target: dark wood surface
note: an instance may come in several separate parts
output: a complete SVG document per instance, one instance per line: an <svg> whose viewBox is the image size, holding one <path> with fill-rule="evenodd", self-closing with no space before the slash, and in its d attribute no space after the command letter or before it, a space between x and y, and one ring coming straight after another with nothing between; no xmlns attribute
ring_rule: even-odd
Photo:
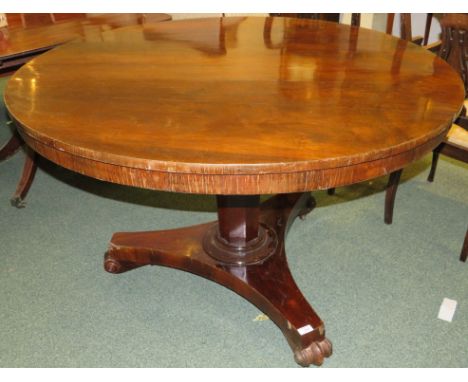
<svg viewBox="0 0 468 382"><path fill-rule="evenodd" d="M463 162L468 163L468 148L464 147L458 145L447 141L444 141L434 149L430 172L427 179L430 183L434 181L435 174L437 167L439 156L441 154L458 160Z"/></svg>
<svg viewBox="0 0 468 382"><path fill-rule="evenodd" d="M426 17L425 30L423 40L423 45L427 45L428 44L430 31L433 17L433 13L427 13Z"/></svg>
<svg viewBox="0 0 468 382"><path fill-rule="evenodd" d="M332 354L332 346L325 336L324 323L306 300L297 286L288 267L285 250L285 237L296 216L309 212L314 203L309 193L278 195L269 199L260 206L258 198L248 196L240 197L231 197L219 201L218 221L184 228L162 231L136 232L120 232L113 235L105 259L104 266L107 271L113 273L121 273L146 265L161 265L188 271L207 278L233 290L254 304L272 319L280 328L294 353L295 361L304 367L312 364L321 365L325 358ZM260 223L269 229L277 240L265 248L266 257L245 262L245 254L238 250L246 245L238 242L242 235L245 239L251 234L237 228L246 222L252 225ZM207 240L219 240L221 244L237 246L240 263L223 262L210 254L205 245ZM228 229L235 240L224 241L223 234ZM249 240L251 247L260 244L255 238ZM238 218L239 214L250 215L247 219Z"/></svg>
<svg viewBox="0 0 468 382"><path fill-rule="evenodd" d="M10 139L4 144L0 147L0 160L4 160L8 158L17 152L17 150L21 147L22 143L23 142L21 138L17 133L18 132L14 132Z"/></svg>
<svg viewBox="0 0 468 382"><path fill-rule="evenodd" d="M412 13L401 13L400 16L400 38L407 41L411 41L413 36L412 35L411 14Z"/></svg>
<svg viewBox="0 0 468 382"><path fill-rule="evenodd" d="M264 18L226 18L174 22L125 28L106 32L101 40L92 37L48 52L18 71L9 82L5 94L6 105L27 143L43 155L71 169L97 178L134 186L172 191L208 194L253 194L302 191L348 184L380 176L401 168L429 151L440 143L462 106L464 91L459 77L444 61L414 45L381 33L327 22L282 18L273 21L270 39L276 47L264 43Z"/></svg>
<svg viewBox="0 0 468 382"><path fill-rule="evenodd" d="M466 262L468 255L468 228L465 235L465 237L464 242L462 248L460 256L460 261L465 262Z"/></svg>
<svg viewBox="0 0 468 382"><path fill-rule="evenodd" d="M10 201L13 206L19 208L24 208L26 204L24 200L32 184L37 168L37 156L35 152L28 147L25 147L26 155L25 162L23 168L22 174L14 194Z"/></svg>
<svg viewBox="0 0 468 382"><path fill-rule="evenodd" d="M387 224L392 224L393 218L393 213L396 195L399 183L400 178L402 173L402 169L395 171L390 174L386 189L385 201L384 218L384 222Z"/></svg>

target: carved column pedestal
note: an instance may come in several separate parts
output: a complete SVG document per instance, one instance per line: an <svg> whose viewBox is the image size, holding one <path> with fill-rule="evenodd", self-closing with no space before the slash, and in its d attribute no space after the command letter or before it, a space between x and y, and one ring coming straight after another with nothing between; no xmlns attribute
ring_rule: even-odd
<svg viewBox="0 0 468 382"><path fill-rule="evenodd" d="M282 331L293 351L296 362L303 366L312 364L321 365L325 357L329 357L332 352L331 344L325 337L324 324L306 300L297 286L288 267L285 251L285 237L292 223L297 216L303 216L313 209L315 202L309 193L281 194L271 198L261 205L259 196L218 196L218 221L174 230L114 234L105 257L104 266L107 272L120 273L145 265L161 265L188 271L209 279L231 289L254 304L274 321Z"/></svg>

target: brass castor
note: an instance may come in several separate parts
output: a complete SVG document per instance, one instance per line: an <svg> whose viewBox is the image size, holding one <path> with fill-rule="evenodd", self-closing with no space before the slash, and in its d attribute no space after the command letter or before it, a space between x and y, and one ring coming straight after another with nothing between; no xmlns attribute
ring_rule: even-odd
<svg viewBox="0 0 468 382"><path fill-rule="evenodd" d="M323 340L318 342L314 342L308 347L304 349L296 350L294 354L295 361L301 366L306 367L312 364L319 366L323 364L324 358L330 357L332 353L332 344L328 339L324 338Z"/></svg>
<svg viewBox="0 0 468 382"><path fill-rule="evenodd" d="M19 197L14 197L10 199L11 205L17 208L24 208L26 205L26 203L21 197L17 196Z"/></svg>

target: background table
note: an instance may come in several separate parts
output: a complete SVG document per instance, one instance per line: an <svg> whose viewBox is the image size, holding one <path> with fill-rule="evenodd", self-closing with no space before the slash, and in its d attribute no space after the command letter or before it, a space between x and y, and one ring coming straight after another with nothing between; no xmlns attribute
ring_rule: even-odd
<svg viewBox="0 0 468 382"><path fill-rule="evenodd" d="M149 264L159 264L194 272L229 287L261 308L282 330L300 365L319 364L331 353L331 344L325 337L324 324L299 291L288 269L285 252L284 239L295 217L311 210L315 204L308 191L349 184L383 175L401 168L431 150L440 143L462 105L465 91L457 74L442 60L414 45L377 32L324 22L289 19L257 18L229 18L184 21L129 28L115 32L111 40L70 43L42 56L16 73L9 82L5 97L7 107L27 144L42 155L67 168L103 180L150 189L218 195L218 222L162 232L118 233L112 238L105 260L106 271L118 273ZM259 194L279 194L261 204Z"/></svg>
<svg viewBox="0 0 468 382"><path fill-rule="evenodd" d="M84 14L7 14L9 26L0 29L0 76L10 74L30 60L39 55L59 45L75 39L81 39L102 41L106 39L107 32L113 30L127 26L146 24L170 20L171 16L167 14L154 13L156 14L94 14L90 15ZM24 206L23 200L26 195L33 180L36 167L36 161L33 153L28 152L22 175L15 193L11 201L14 206L20 207ZM6 159L15 153L22 144L20 137L14 132L12 136L0 149L0 160Z"/></svg>
<svg viewBox="0 0 468 382"><path fill-rule="evenodd" d="M19 17L8 18L9 26L5 28L0 28L0 73L8 71L25 63L37 55L66 42L79 38L105 38L102 32L131 25L137 25L147 22L157 22L171 20L170 14L104 14L98 15L74 14L41 14L27 14L23 15L35 17L33 23L24 25L14 21Z"/></svg>

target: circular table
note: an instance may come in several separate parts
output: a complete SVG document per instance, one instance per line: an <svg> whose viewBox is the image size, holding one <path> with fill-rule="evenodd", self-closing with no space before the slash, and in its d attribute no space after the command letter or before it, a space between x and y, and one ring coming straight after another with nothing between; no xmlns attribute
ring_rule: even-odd
<svg viewBox="0 0 468 382"><path fill-rule="evenodd" d="M86 41L67 44L41 56L19 70L8 83L5 95L6 107L27 144L42 155L71 170L110 182L156 190L217 195L219 221L175 230L114 234L105 257L105 270L120 273L148 264L157 264L190 271L230 288L256 305L280 327L300 365L319 364L331 353L331 344L325 337L324 325L297 287L287 265L284 240L294 218L308 213L315 205L309 191L350 184L380 176L402 168L430 151L440 143L463 105L464 89L458 75L443 61L420 47L378 32L326 22L283 18L238 18L191 20L124 28L105 41ZM276 194L261 205L260 194Z"/></svg>

